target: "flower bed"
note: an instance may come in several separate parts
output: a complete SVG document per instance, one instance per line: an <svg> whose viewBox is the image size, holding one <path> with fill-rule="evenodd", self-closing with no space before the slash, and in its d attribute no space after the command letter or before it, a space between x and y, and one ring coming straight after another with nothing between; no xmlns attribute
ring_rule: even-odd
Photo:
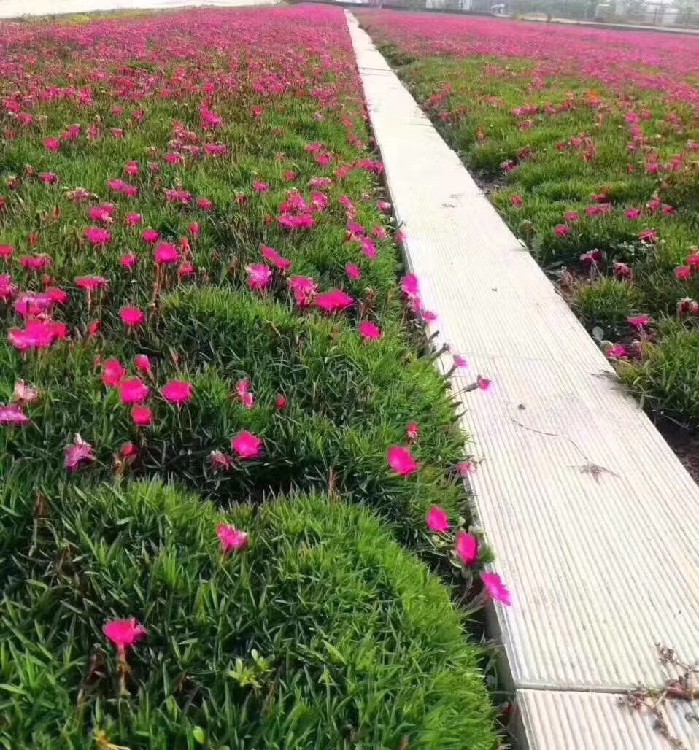
<svg viewBox="0 0 699 750"><path fill-rule="evenodd" d="M0 369L1 583L7 608L0 619L1 745L8 747L224 747L470 747L488 750L497 744L491 707L476 664L482 653L467 641L446 587L413 557L418 554L466 597L510 599L497 574L477 574L489 553L468 526L468 503L461 476L469 470L447 383L434 369L425 340L417 279L399 282L400 260L380 182L382 167L372 154L352 49L341 10L299 9L205 11L72 22L0 25L0 130L4 138L0 180Z"/></svg>
<svg viewBox="0 0 699 750"><path fill-rule="evenodd" d="M695 344L699 325L699 38L543 26L503 20L365 13L360 18L448 140L491 191L493 201L513 230L526 241L537 258L559 281L563 293L618 368L621 376L655 413L671 419L691 431L699 428L699 350Z"/></svg>

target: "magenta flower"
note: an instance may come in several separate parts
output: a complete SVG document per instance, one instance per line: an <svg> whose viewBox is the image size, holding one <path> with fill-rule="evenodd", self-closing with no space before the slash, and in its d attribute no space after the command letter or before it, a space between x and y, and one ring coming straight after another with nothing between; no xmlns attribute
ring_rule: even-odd
<svg viewBox="0 0 699 750"><path fill-rule="evenodd" d="M559 224L554 229L556 236L560 238L564 238L568 237L571 233L571 228L566 225Z"/></svg>
<svg viewBox="0 0 699 750"><path fill-rule="evenodd" d="M343 311L354 304L354 299L342 290L333 290L328 292L322 293L317 295L315 301L316 306L322 311L330 314Z"/></svg>
<svg viewBox="0 0 699 750"><path fill-rule="evenodd" d="M151 390L137 377L122 379L118 386L122 403L126 405L130 405L141 404L147 400Z"/></svg>
<svg viewBox="0 0 699 750"><path fill-rule="evenodd" d="M511 593L502 581L500 577L497 573L481 573L481 579L489 596L495 601L498 601L507 606L511 605Z"/></svg>
<svg viewBox="0 0 699 750"><path fill-rule="evenodd" d="M172 265L178 263L180 258L179 252L176 246L170 243L161 243L156 246L154 254L155 262L160 265Z"/></svg>
<svg viewBox="0 0 699 750"><path fill-rule="evenodd" d="M637 208L631 208L626 211L625 216L630 220L636 220L640 218L642 214L641 210Z"/></svg>
<svg viewBox="0 0 699 750"><path fill-rule="evenodd" d="M44 140L44 145L47 150L54 152L59 151L61 146L60 140L56 138L48 138Z"/></svg>
<svg viewBox="0 0 699 750"><path fill-rule="evenodd" d="M143 354L139 354L134 357L134 364L136 368L140 373L149 377L152 377L153 374L152 365L148 356Z"/></svg>
<svg viewBox="0 0 699 750"><path fill-rule="evenodd" d="M233 552L241 552L246 550L249 546L249 534L230 525L220 524L217 528L217 535L220 541L224 554L229 554Z"/></svg>
<svg viewBox="0 0 699 750"><path fill-rule="evenodd" d="M120 262L123 267L130 271L137 265L138 261L138 256L133 253L126 253L120 258Z"/></svg>
<svg viewBox="0 0 699 750"><path fill-rule="evenodd" d="M108 245L112 238L111 232L109 230L97 227L88 227L84 232L85 237L92 245Z"/></svg>
<svg viewBox="0 0 699 750"><path fill-rule="evenodd" d="M39 255L31 256L25 256L20 259L20 264L28 270L37 271L37 272L44 271L52 265L52 258L44 253Z"/></svg>
<svg viewBox="0 0 699 750"><path fill-rule="evenodd" d="M449 517L446 511L439 506L436 505L431 507L427 515L427 523L429 530L435 533L442 534L447 533L450 529L450 524Z"/></svg>
<svg viewBox="0 0 699 750"><path fill-rule="evenodd" d="M231 471L234 467L233 458L230 456L220 451L216 450L210 453L209 458L213 471Z"/></svg>
<svg viewBox="0 0 699 750"><path fill-rule="evenodd" d="M633 316L626 318L629 325L640 330L650 325L654 321L650 316L646 314L641 315Z"/></svg>
<svg viewBox="0 0 699 750"><path fill-rule="evenodd" d="M268 183L261 181L253 182L253 190L256 192L261 194L269 192L270 187Z"/></svg>
<svg viewBox="0 0 699 750"><path fill-rule="evenodd" d="M121 381L123 380L127 373L120 361L116 359L109 359L102 365L102 382L109 388L116 388Z"/></svg>
<svg viewBox="0 0 699 750"><path fill-rule="evenodd" d="M144 324L146 319L145 313L137 307L125 307L120 312L120 317L122 321L126 326L131 328L140 326Z"/></svg>
<svg viewBox="0 0 699 750"><path fill-rule="evenodd" d="M264 446L262 439L254 435L248 431L243 431L232 440L231 445L232 450L242 459L248 460L258 458L262 455Z"/></svg>
<svg viewBox="0 0 699 750"><path fill-rule="evenodd" d="M0 425L9 426L27 426L31 421L24 411L20 404L10 404L8 405L0 405Z"/></svg>
<svg viewBox="0 0 699 750"><path fill-rule="evenodd" d="M476 467L474 463L470 461L465 461L457 463L457 471L461 477L465 477L475 473Z"/></svg>
<svg viewBox="0 0 699 750"><path fill-rule="evenodd" d="M64 323L48 320L42 321L34 320L28 322L24 329L10 329L8 332L8 340L10 344L20 351L24 352L36 349L49 349L58 339L64 339L68 337L68 330Z"/></svg>
<svg viewBox="0 0 699 750"><path fill-rule="evenodd" d="M674 269L674 274L677 279L683 281L689 281L692 277L692 268L689 266L679 266Z"/></svg>
<svg viewBox="0 0 699 750"><path fill-rule="evenodd" d="M172 404L181 405L190 401L194 394L194 388L191 383L184 381L170 381L161 389L161 393L165 400Z"/></svg>
<svg viewBox="0 0 699 750"><path fill-rule="evenodd" d="M401 446L392 446L388 452L388 462L391 469L398 475L406 477L411 475L417 472L419 468L418 464L415 460L409 448Z"/></svg>
<svg viewBox="0 0 699 750"><path fill-rule="evenodd" d="M270 263L281 271L284 272L288 272L292 266L292 262L282 256L273 248L262 245L261 252L264 258Z"/></svg>
<svg viewBox="0 0 699 750"><path fill-rule="evenodd" d="M466 359L462 356L457 354L453 356L454 366L457 368L464 368L468 367L468 363Z"/></svg>
<svg viewBox="0 0 699 750"><path fill-rule="evenodd" d="M477 560L479 549L478 539L472 535L463 531L459 531L456 536L455 545L455 551L458 557L463 564L469 566L473 564Z"/></svg>
<svg viewBox="0 0 699 750"><path fill-rule="evenodd" d="M0 259L9 260L14 255L15 251L14 246L7 244L0 244Z"/></svg>
<svg viewBox="0 0 699 750"><path fill-rule="evenodd" d="M154 244L158 242L160 238L160 234L155 230L151 229L147 229L142 232L142 237L145 242L149 244Z"/></svg>
<svg viewBox="0 0 699 750"><path fill-rule="evenodd" d="M480 390L489 391L492 385L492 380L478 375L476 383L477 386Z"/></svg>
<svg viewBox="0 0 699 750"><path fill-rule="evenodd" d="M620 344L616 344L608 348L606 352L607 357L611 359L622 359L627 358L628 354L628 350L624 345Z"/></svg>
<svg viewBox="0 0 699 750"><path fill-rule="evenodd" d="M659 239L659 234L657 230L650 229L639 233L638 237L642 242L652 244L656 243Z"/></svg>
<svg viewBox="0 0 699 750"><path fill-rule="evenodd" d="M349 279L354 280L359 280L362 278L362 274L361 270L358 265L354 264L346 264L346 272Z"/></svg>
<svg viewBox="0 0 699 750"><path fill-rule="evenodd" d="M297 276L290 279L289 284L297 305L303 308L309 307L312 303L317 291L317 285L313 278Z"/></svg>
<svg viewBox="0 0 699 750"><path fill-rule="evenodd" d="M85 276L75 278L75 283L79 288L89 292L92 292L106 289L109 284L109 280L101 276Z"/></svg>
<svg viewBox="0 0 699 750"><path fill-rule="evenodd" d="M520 207L523 205L524 201L523 197L520 195L515 195L511 197L511 204L515 207Z"/></svg>
<svg viewBox="0 0 699 750"><path fill-rule="evenodd" d="M288 406L288 399L284 395L280 394L277 398L275 404L279 411L285 411Z"/></svg>
<svg viewBox="0 0 699 750"><path fill-rule="evenodd" d="M580 215L578 212L570 211L564 214L565 221L569 223L574 223L580 220Z"/></svg>
<svg viewBox="0 0 699 750"><path fill-rule="evenodd" d="M65 468L70 472L74 472L82 467L95 461L96 459L92 446L86 442L82 440L79 434L75 434L75 443L68 445L65 449Z"/></svg>
<svg viewBox="0 0 699 750"><path fill-rule="evenodd" d="M154 421L154 416L152 410L146 406L137 404L133 406L131 414L134 424L139 427L148 427L152 425Z"/></svg>
<svg viewBox="0 0 699 750"><path fill-rule="evenodd" d="M252 385L249 380L240 380L236 385L236 392L242 403L246 408L251 409L254 405L254 397L251 391Z"/></svg>
<svg viewBox="0 0 699 750"><path fill-rule="evenodd" d="M407 274L401 281L401 288L405 295L410 298L414 298L419 297L420 292L418 278L413 274Z"/></svg>
<svg viewBox="0 0 699 750"><path fill-rule="evenodd" d="M140 640L148 635L146 628L139 624L135 618L125 620L114 620L104 624L103 631L105 635L117 648L121 654L128 648L133 646Z"/></svg>
<svg viewBox="0 0 699 750"><path fill-rule="evenodd" d="M359 324L358 329L359 332L362 337L367 340L378 340L382 338L382 332L378 325L372 322L364 321Z"/></svg>
<svg viewBox="0 0 699 750"><path fill-rule="evenodd" d="M263 291L269 288L272 282L272 272L271 268L263 264L252 264L246 267L249 274L248 286L249 286L251 290Z"/></svg>
<svg viewBox="0 0 699 750"><path fill-rule="evenodd" d="M407 426L406 431L407 438L411 441L415 441L419 439L420 433L420 428L418 424L413 422Z"/></svg>

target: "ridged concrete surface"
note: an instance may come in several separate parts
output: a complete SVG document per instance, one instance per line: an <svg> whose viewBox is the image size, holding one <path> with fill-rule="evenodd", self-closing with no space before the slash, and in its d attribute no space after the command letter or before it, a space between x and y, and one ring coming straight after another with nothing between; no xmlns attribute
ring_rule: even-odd
<svg viewBox="0 0 699 750"><path fill-rule="evenodd" d="M502 221L455 154L446 145L353 18L348 16L373 128L381 151L394 210L406 233L405 252L410 269L419 277L424 305L438 314L436 346L446 343L471 363L454 377L455 391L472 383L478 373L494 381L490 391L463 392L464 428L473 438L473 452L484 460L472 480L479 519L497 557L496 567L513 590L513 607L495 609L515 688L614 691L663 682L654 644L661 641L689 660L699 656L699 489L652 424L618 383L606 359L522 245ZM566 745L540 744L537 748L596 750L655 746L588 744L580 738Z"/></svg>
<svg viewBox="0 0 699 750"><path fill-rule="evenodd" d="M252 5L268 5L275 4L278 0L0 0L0 19L18 18L24 16L32 16L55 15L101 11L144 9L162 10L204 5L218 7L228 7Z"/></svg>
<svg viewBox="0 0 699 750"><path fill-rule="evenodd" d="M582 750L601 748L605 750L672 750L669 742L653 729L654 718L648 713L639 713L617 705L617 697L610 694L524 690L520 692L519 704L529 728L529 750ZM684 747L693 750L699 746L699 723L687 720L685 716L692 708L686 703L675 702L664 704L663 712L672 736L684 742Z"/></svg>

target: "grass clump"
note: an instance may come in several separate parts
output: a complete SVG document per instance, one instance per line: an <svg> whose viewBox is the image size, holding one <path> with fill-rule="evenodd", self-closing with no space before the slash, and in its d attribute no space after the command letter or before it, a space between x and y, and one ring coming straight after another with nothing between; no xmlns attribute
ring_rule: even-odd
<svg viewBox="0 0 699 750"><path fill-rule="evenodd" d="M404 742L415 748L491 749L490 711L483 691L474 649L466 644L459 617L442 585L423 566L402 550L367 512L324 497L296 497L268 503L255 515L246 507L224 514L195 497L152 482L123 488L106 485L84 493L63 487L43 499L38 513L31 496L15 487L3 490L0 547L8 563L2 569L5 615L0 619L1 745L16 750L94 747L95 736L135 750L176 750L202 745L219 748L347 748L359 745L392 750ZM148 629L148 636L127 652L129 670L120 693L118 660L101 631L106 621L134 617ZM233 524L251 534L248 552L224 555L215 535L219 524Z"/></svg>

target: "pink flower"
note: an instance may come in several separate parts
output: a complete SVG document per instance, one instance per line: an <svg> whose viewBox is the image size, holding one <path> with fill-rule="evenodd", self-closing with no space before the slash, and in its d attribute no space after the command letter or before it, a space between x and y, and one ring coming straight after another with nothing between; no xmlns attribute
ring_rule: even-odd
<svg viewBox="0 0 699 750"><path fill-rule="evenodd" d="M126 463L131 463L135 460L139 453L139 449L136 445L131 442L127 442L120 448L119 455Z"/></svg>
<svg viewBox="0 0 699 750"><path fill-rule="evenodd" d="M180 258L179 252L176 246L170 243L161 243L156 246L154 253L155 262L160 265L172 265L178 263Z"/></svg>
<svg viewBox="0 0 699 750"><path fill-rule="evenodd" d="M262 245L261 252L265 259L277 268L283 272L288 272L292 266L292 262L282 256L273 248Z"/></svg>
<svg viewBox="0 0 699 750"><path fill-rule="evenodd" d="M54 152L59 151L61 146L60 140L56 138L48 138L44 141L44 145L47 150Z"/></svg>
<svg viewBox="0 0 699 750"><path fill-rule="evenodd" d="M459 531L456 536L455 547L456 554L463 564L468 566L473 564L477 560L479 549L478 539L472 535L462 531Z"/></svg>
<svg viewBox="0 0 699 750"><path fill-rule="evenodd" d="M674 269L674 274L677 279L683 281L687 281L691 279L692 275L692 268L689 266L679 266Z"/></svg>
<svg viewBox="0 0 699 750"><path fill-rule="evenodd" d="M256 192L261 194L269 192L269 184L265 182L261 181L253 182L253 190Z"/></svg>
<svg viewBox="0 0 699 750"><path fill-rule="evenodd" d="M201 210L206 211L211 211L214 207L214 203L210 199L203 197L198 197L197 200L197 205Z"/></svg>
<svg viewBox="0 0 699 750"><path fill-rule="evenodd" d="M476 384L479 389L486 391L490 389L492 385L492 380L483 377L478 374Z"/></svg>
<svg viewBox="0 0 699 750"><path fill-rule="evenodd" d="M93 449L87 442L83 441L79 434L75 434L75 443L68 445L65 449L65 467L68 471L73 472L85 465L94 462L96 459Z"/></svg>
<svg viewBox="0 0 699 750"><path fill-rule="evenodd" d="M637 208L632 208L627 210L625 214L627 219L632 220L636 220L640 218L642 214L641 210Z"/></svg>
<svg viewBox="0 0 699 750"><path fill-rule="evenodd" d="M354 304L354 299L342 290L333 290L322 294L318 294L315 301L316 306L321 310L330 314L342 311L348 308Z"/></svg>
<svg viewBox="0 0 699 750"><path fill-rule="evenodd" d="M580 217L579 213L573 211L569 211L564 214L564 217L567 223L574 223L579 221Z"/></svg>
<svg viewBox="0 0 699 750"><path fill-rule="evenodd" d="M145 313L137 307L125 307L120 312L120 317L122 321L129 328L142 326L146 319Z"/></svg>
<svg viewBox="0 0 699 750"><path fill-rule="evenodd" d="M633 327L637 328L639 330L648 326L654 321L647 313L642 315L634 316L627 318L627 322Z"/></svg>
<svg viewBox="0 0 699 750"><path fill-rule="evenodd" d="M388 452L388 462L391 469L398 475L406 477L418 472L419 467L412 454L409 448L401 446L392 446Z"/></svg>
<svg viewBox="0 0 699 750"><path fill-rule="evenodd" d="M0 425L9 426L27 426L31 421L24 411L20 404L10 404L8 405L0 405Z"/></svg>
<svg viewBox="0 0 699 750"><path fill-rule="evenodd" d="M468 367L468 363L466 359L462 356L457 354L453 356L454 366L457 368L463 368Z"/></svg>
<svg viewBox="0 0 699 750"><path fill-rule="evenodd" d="M616 278L620 280L625 279L633 279L633 271L631 267L626 263L620 262L615 261L613 267L614 274Z"/></svg>
<svg viewBox="0 0 699 750"><path fill-rule="evenodd" d="M127 374L126 370L120 362L116 359L110 359L103 363L102 372L102 381L104 385L110 388L116 388L126 375Z"/></svg>
<svg viewBox="0 0 699 750"><path fill-rule="evenodd" d="M100 276L86 276L75 278L75 285L86 291L92 292L93 291L103 290L107 288L109 284L109 280Z"/></svg>
<svg viewBox="0 0 699 750"><path fill-rule="evenodd" d="M248 286L253 290L260 291L268 289L272 282L272 272L271 268L263 264L252 264L246 267L249 274Z"/></svg>
<svg viewBox="0 0 699 750"><path fill-rule="evenodd" d="M0 244L0 258L4 260L9 260L14 254L15 250L12 245L4 244Z"/></svg>
<svg viewBox="0 0 699 750"><path fill-rule="evenodd" d="M358 329L359 332L362 337L367 340L378 340L382 338L382 332L378 325L372 322L364 321L359 324Z"/></svg>
<svg viewBox="0 0 699 750"><path fill-rule="evenodd" d="M139 354L134 357L134 363L137 370L142 374L151 377L153 373L152 369L152 365L147 355Z"/></svg>
<svg viewBox="0 0 699 750"><path fill-rule="evenodd" d="M67 328L65 324L54 321L48 320L46 321L29 321L24 329L9 329L7 337L12 346L22 352L37 349L48 349L59 339L67 338L68 334Z"/></svg>
<svg viewBox="0 0 699 750"><path fill-rule="evenodd" d="M128 270L132 270L136 266L138 262L138 256L133 253L127 253L120 258L120 262L122 266Z"/></svg>
<svg viewBox="0 0 699 750"><path fill-rule="evenodd" d="M254 405L254 398L251 389L251 382L248 380L240 380L236 385L236 392L242 403L246 408L251 409Z"/></svg>
<svg viewBox="0 0 699 750"><path fill-rule="evenodd" d="M209 460L214 471L231 471L234 467L233 459L231 456L227 455L220 451L216 450L210 453Z"/></svg>
<svg viewBox="0 0 699 750"><path fill-rule="evenodd" d="M201 226L198 222L194 222L189 225L189 232L192 238L198 238L201 233Z"/></svg>
<svg viewBox="0 0 699 750"><path fill-rule="evenodd" d="M638 238L643 242L652 244L656 243L659 239L659 234L657 230L650 229L639 233Z"/></svg>
<svg viewBox="0 0 699 750"><path fill-rule="evenodd" d="M135 425L141 427L147 427L152 425L154 421L153 411L149 407L142 405L134 405L131 412L131 415Z"/></svg>
<svg viewBox="0 0 699 750"><path fill-rule="evenodd" d="M89 323L88 330L88 334L90 338L94 338L94 337L98 336L101 330L102 323L100 320L96 320Z"/></svg>
<svg viewBox="0 0 699 750"><path fill-rule="evenodd" d="M520 195L515 195L511 197L511 204L516 207L520 207L523 205L524 201L523 197Z"/></svg>
<svg viewBox="0 0 699 750"><path fill-rule="evenodd" d="M611 359L622 359L627 358L628 354L628 350L624 345L620 344L616 344L608 348L606 352L607 357Z"/></svg>
<svg viewBox="0 0 699 750"><path fill-rule="evenodd" d="M141 404L147 400L151 390L137 377L122 379L118 386L122 403L126 405L130 405Z"/></svg>
<svg viewBox="0 0 699 750"><path fill-rule="evenodd" d="M347 276L352 280L359 280L362 278L362 274L361 270L358 265L354 264L346 264L346 270Z"/></svg>
<svg viewBox="0 0 699 750"><path fill-rule="evenodd" d="M142 237L145 242L149 244L154 244L160 240L160 234L155 230L151 229L147 229L142 232Z"/></svg>
<svg viewBox="0 0 699 750"><path fill-rule="evenodd" d="M248 431L243 431L232 440L231 445L232 450L242 459L255 459L260 457L263 452L263 443L262 439L254 435Z"/></svg>
<svg viewBox="0 0 699 750"><path fill-rule="evenodd" d="M461 461L457 466L457 472L462 478L468 476L472 474L476 471L476 467L474 463L470 461Z"/></svg>
<svg viewBox="0 0 699 750"><path fill-rule="evenodd" d="M92 245L106 245L111 241L112 237L111 233L109 230L97 227L88 227L84 232L85 237Z"/></svg>
<svg viewBox="0 0 699 750"><path fill-rule="evenodd" d="M39 255L31 256L23 256L20 260L21 265L28 270L37 271L43 271L52 265L52 258L44 253Z"/></svg>
<svg viewBox="0 0 699 750"><path fill-rule="evenodd" d="M564 238L568 237L571 233L571 229L568 225L558 224L554 230L556 235L560 238Z"/></svg>
<svg viewBox="0 0 699 750"><path fill-rule="evenodd" d="M294 296L297 305L302 308L309 307L313 301L317 290L317 284L312 278L308 277L297 276L291 278L289 285Z"/></svg>
<svg viewBox="0 0 699 750"><path fill-rule="evenodd" d="M413 274L407 274L401 281L401 288L405 295L410 298L416 298L420 295L418 278Z"/></svg>
<svg viewBox="0 0 699 750"><path fill-rule="evenodd" d="M194 392L194 388L191 383L184 381L170 381L161 389L161 393L165 400L173 404L179 405L187 403L192 399Z"/></svg>
<svg viewBox="0 0 699 750"><path fill-rule="evenodd" d="M125 649L133 646L140 640L148 635L148 631L143 626L139 624L135 618L127 620L114 620L104 624L103 631L106 637L116 646L120 653L124 653Z"/></svg>
<svg viewBox="0 0 699 750"><path fill-rule="evenodd" d="M679 300L677 304L677 314L682 317L690 315L699 315L699 302L698 302L692 298L687 297Z"/></svg>
<svg viewBox="0 0 699 750"><path fill-rule="evenodd" d="M285 411L288 406L288 400L285 396L280 394L276 400L276 406L279 411Z"/></svg>
<svg viewBox="0 0 699 750"><path fill-rule="evenodd" d="M22 380L19 380L15 385L13 393L13 400L21 404L29 404L38 400L40 394L38 389Z"/></svg>
<svg viewBox="0 0 699 750"><path fill-rule="evenodd" d="M442 534L447 533L450 528L450 524L449 517L446 511L439 506L434 505L429 511L427 517L427 523L429 530L435 533Z"/></svg>
<svg viewBox="0 0 699 750"><path fill-rule="evenodd" d="M511 605L511 596L510 592L502 581L499 575L495 573L481 573L481 579L489 596L495 601L498 601L508 606Z"/></svg>
<svg viewBox="0 0 699 750"><path fill-rule="evenodd" d="M234 527L229 525L222 524L217 527L217 535L220 541L224 554L228 554L232 552L241 552L245 550L249 547L249 536L246 532L239 530Z"/></svg>
<svg viewBox="0 0 699 750"><path fill-rule="evenodd" d="M384 201L379 201L377 204L377 209L383 213L390 213L391 209L392 208L391 203Z"/></svg>
<svg viewBox="0 0 699 750"><path fill-rule="evenodd" d="M418 424L413 422L407 426L406 431L407 438L411 441L415 441L419 439L420 433L420 428Z"/></svg>

